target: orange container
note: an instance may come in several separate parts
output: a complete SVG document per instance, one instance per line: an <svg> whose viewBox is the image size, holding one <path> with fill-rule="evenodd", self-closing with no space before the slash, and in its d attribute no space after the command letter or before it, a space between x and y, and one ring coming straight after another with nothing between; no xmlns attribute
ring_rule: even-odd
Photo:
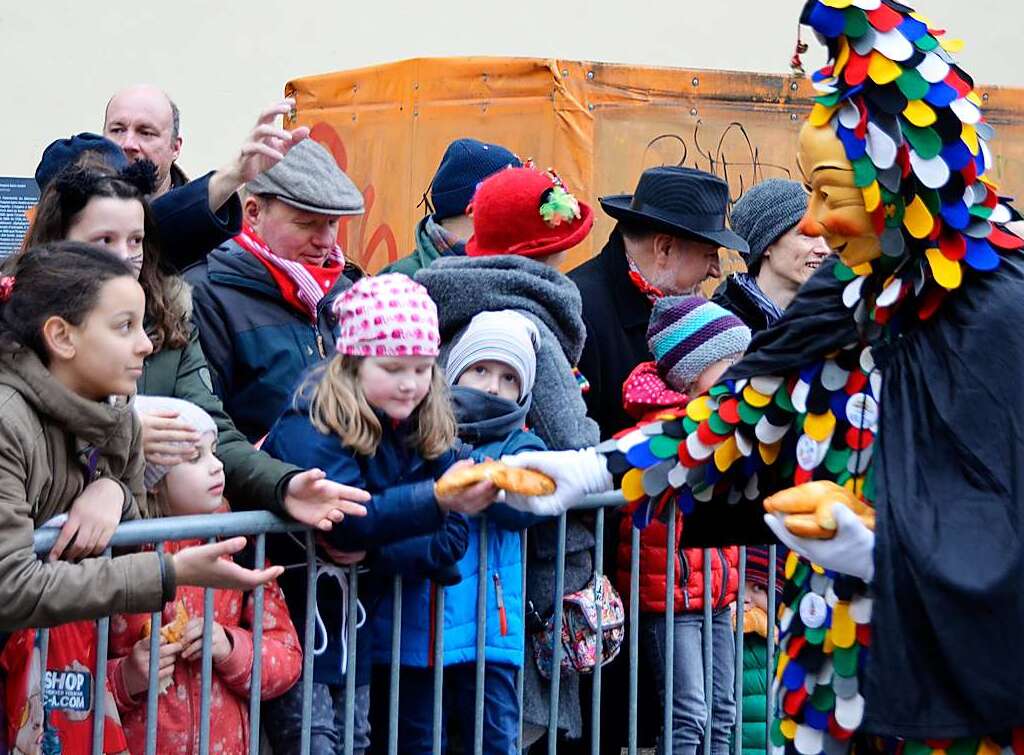
<svg viewBox="0 0 1024 755"><path fill-rule="evenodd" d="M734 201L752 184L769 177L798 177L794 158L798 130L812 103L813 91L808 80L779 75L635 66L549 59L475 57L418 59L297 79L285 85L286 96L296 97L296 113L290 125L310 125L314 138L326 145L365 195L367 214L344 221L338 239L348 254L370 272L412 251L414 226L424 212L421 202L446 146L454 139L467 136L503 145L542 168L554 168L577 196L595 205L597 222L588 240L571 251L565 267L571 269L601 248L614 222L597 208L597 196L631 192L641 171L650 166L681 163L713 172L729 182ZM1024 186L1024 89L979 87L987 118L996 128L994 177L1006 195ZM743 266L737 254L725 252L723 274Z"/></svg>

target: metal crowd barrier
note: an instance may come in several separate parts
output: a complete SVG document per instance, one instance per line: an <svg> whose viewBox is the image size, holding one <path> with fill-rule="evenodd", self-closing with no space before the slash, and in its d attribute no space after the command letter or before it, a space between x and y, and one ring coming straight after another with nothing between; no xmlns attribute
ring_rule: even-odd
<svg viewBox="0 0 1024 755"><path fill-rule="evenodd" d="M303 694L301 752L305 755L310 751L311 731L316 560L312 530L265 512L236 513L134 521L119 526L110 544L111 548L129 548L173 540L226 538L240 535L255 536L255 566L260 569L264 565L266 534L303 531L307 548L307 604L303 645ZM638 753L639 585L639 532L634 526L631 535L630 593L627 622L629 673L628 753ZM675 528L669 525L666 571L664 731L667 752L671 750L673 718L673 587ZM465 752L486 753L484 737L484 692L487 580L480 578L477 599L477 655L473 742L464 744ZM356 566L348 567L349 601L344 753L353 754L358 579ZM249 712L249 751L254 755L260 754L260 711L263 587L254 590L253 663ZM97 620L97 663L95 679L92 753L103 753L105 695L97 692L105 687L109 618ZM150 682L147 693L146 754L156 753L158 693L158 672L161 612L153 612L150 645ZM735 685L736 715L733 737L736 755L742 755L743 669L743 610L746 548L740 555ZM210 700L212 669L212 623L206 623L202 641L199 755L209 754ZM703 753L710 755L713 688L711 580L705 578L703 652L707 714ZM595 510L594 573L599 579L604 569L605 509L623 505L619 492L589 497L584 506ZM400 692L400 664L390 664L389 717L387 732L374 732L372 737L387 736L387 753L398 754L398 704ZM433 698L433 754L442 753L443 662L435 664ZM591 753L601 753L600 727L602 692L600 665L594 672L590 704L592 715ZM552 674L546 748L550 755L558 753L558 706L560 674ZM772 672L774 664L774 634L769 625L765 674L767 693L766 753L770 748L769 728L772 717ZM566 515L559 517L554 595L564 594ZM392 658L398 658L401 640L402 580L395 577ZM444 589L438 588L435 658L444 658ZM43 557L51 548L60 530L46 529L35 532L34 551ZM481 527L479 574L487 574L487 527ZM523 669L518 673L519 742L523 735ZM769 586L775 586L775 546L769 548ZM527 530L523 530L523 602L525 608ZM204 615L213 615L213 591L205 589ZM41 666L46 669L47 630L41 630ZM552 669L561 667L562 643L555 642ZM562 601L554 600L554 627L562 623ZM774 589L768 589L768 616L776 616ZM705 574L710 574L711 550L704 550ZM598 635L602 616L598 611ZM380 741L373 746L381 752ZM676 513L672 503L670 517Z"/></svg>

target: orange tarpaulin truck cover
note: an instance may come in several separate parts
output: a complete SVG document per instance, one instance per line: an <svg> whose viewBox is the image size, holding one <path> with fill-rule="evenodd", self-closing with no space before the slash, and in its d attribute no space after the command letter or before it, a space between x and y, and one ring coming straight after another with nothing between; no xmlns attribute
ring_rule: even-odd
<svg viewBox="0 0 1024 755"><path fill-rule="evenodd" d="M350 258L372 273L414 249L413 228L424 212L422 200L448 143L465 136L503 145L543 169L553 168L578 197L595 205L597 222L589 238L570 252L563 269L569 270L601 249L614 222L596 207L598 196L631 192L641 171L654 165L683 164L707 170L727 180L735 201L749 185L769 177L799 177L794 160L798 130L814 100L809 80L768 74L636 66L550 59L473 57L418 59L297 79L285 85L286 95L296 98L296 112L288 124L310 126L313 138L325 145L365 195L366 215L343 220L338 239ZM987 120L997 128L994 178L1008 196L1024 185L1024 89L979 87ZM726 250L722 274L743 267L737 254Z"/></svg>

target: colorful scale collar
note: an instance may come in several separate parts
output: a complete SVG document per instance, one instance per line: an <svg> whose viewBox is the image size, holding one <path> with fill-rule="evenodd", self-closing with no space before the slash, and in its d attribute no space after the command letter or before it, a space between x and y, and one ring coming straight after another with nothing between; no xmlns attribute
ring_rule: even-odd
<svg viewBox="0 0 1024 755"><path fill-rule="evenodd" d="M908 7L893 0L809 0L801 17L828 46L831 61L811 77L818 94L809 121L815 127L831 127L844 147L881 243L883 257L854 269L837 264L835 275L850 282L843 300L857 311L858 320L886 324L905 301L912 300L919 318L926 319L936 311L946 294L962 286L965 267L982 274L998 267L1001 255L1024 246L1024 241L1005 228L1005 224L1020 217L984 174L993 166L988 143L995 132L985 120L971 77L958 67L953 56L963 45L959 40L943 40L944 33Z"/></svg>

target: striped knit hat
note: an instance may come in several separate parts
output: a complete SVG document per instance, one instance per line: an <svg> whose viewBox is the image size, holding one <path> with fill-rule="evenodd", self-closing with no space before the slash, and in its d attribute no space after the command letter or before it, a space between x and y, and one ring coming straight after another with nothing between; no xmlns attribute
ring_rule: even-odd
<svg viewBox="0 0 1024 755"><path fill-rule="evenodd" d="M446 365L446 374L449 384L454 385L465 371L478 362L491 360L507 365L517 372L520 383L519 404L533 391L536 372L536 349L540 339L539 331L534 323L524 316L512 310L482 312L473 317L470 323L451 348Z"/></svg>
<svg viewBox="0 0 1024 755"><path fill-rule="evenodd" d="M767 546L747 546L746 581L768 589L769 555L769 550ZM776 548L776 577L774 585L777 594L781 597L785 576L785 563L789 551L784 545L778 544Z"/></svg>
<svg viewBox="0 0 1024 755"><path fill-rule="evenodd" d="M703 371L716 362L745 351L751 339L750 329L734 315L720 306L698 296L660 298L655 304L647 334L649 347L656 360L659 374L676 391L687 392Z"/></svg>

